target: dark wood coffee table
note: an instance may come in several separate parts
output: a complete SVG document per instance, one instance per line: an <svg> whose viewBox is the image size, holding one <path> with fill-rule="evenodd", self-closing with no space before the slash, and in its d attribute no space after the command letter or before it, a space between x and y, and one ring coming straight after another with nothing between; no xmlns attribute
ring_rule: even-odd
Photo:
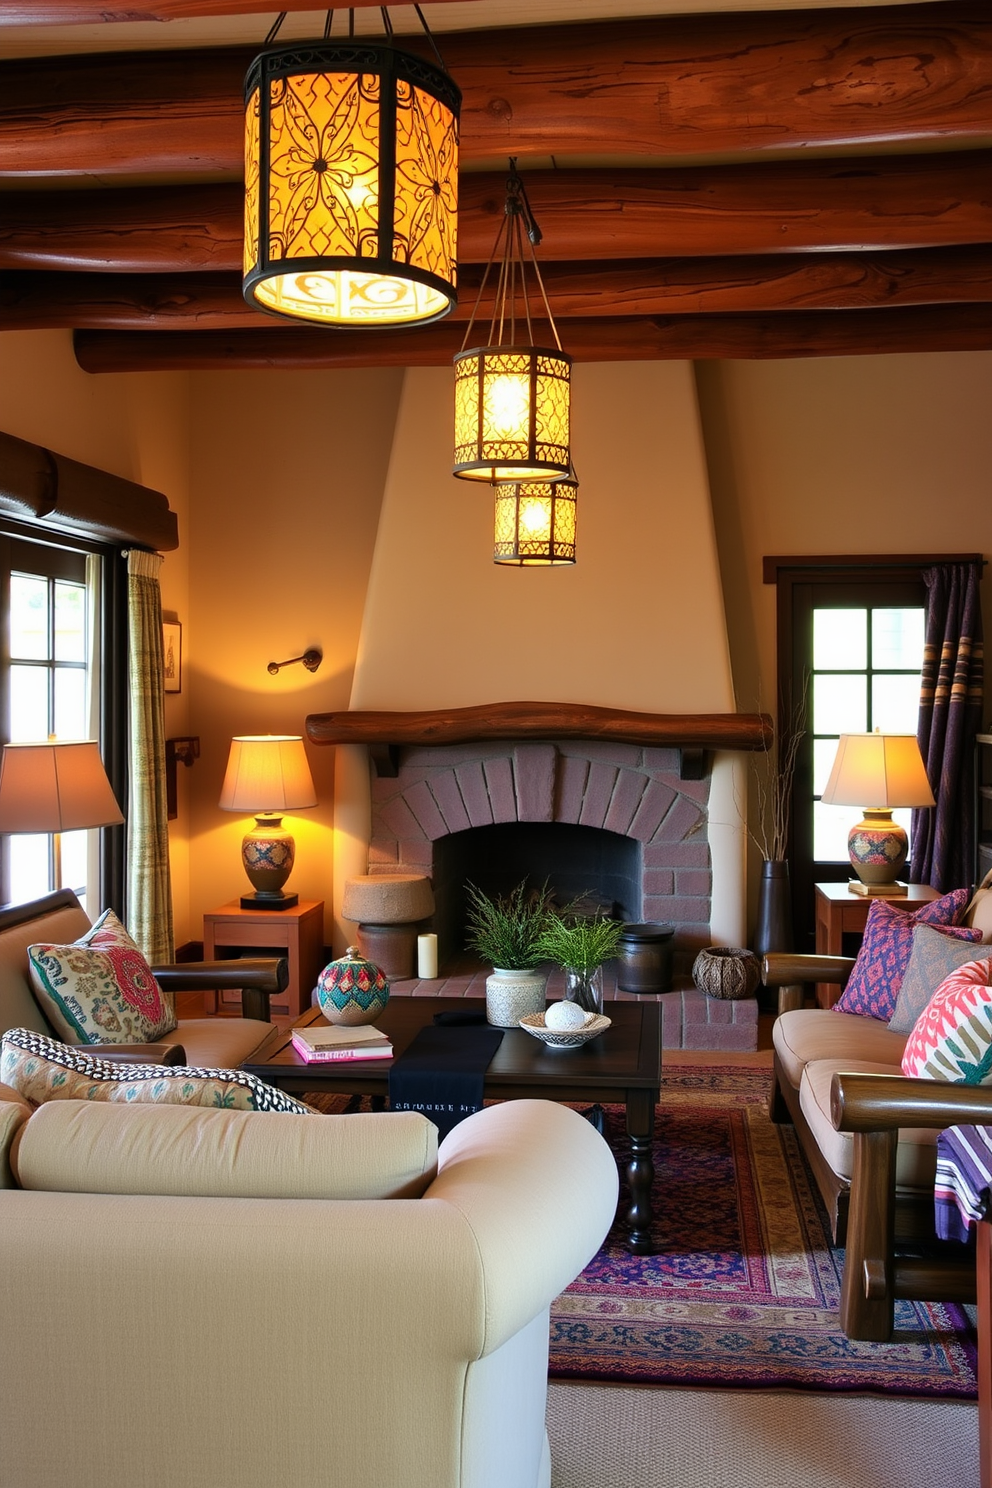
<svg viewBox="0 0 992 1488"><path fill-rule="evenodd" d="M496 1099L539 1098L565 1101L624 1104L631 1155L626 1171L632 1199L626 1216L629 1251L643 1255L655 1253L651 1235L651 1199L654 1176L652 1142L661 1075L661 1007L655 1002L611 1002L605 1009L613 1024L605 1033L576 1050L553 1051L521 1029L508 1029L485 1075L485 1096ZM266 1042L242 1067L288 1093L331 1092L386 1097L391 1060L306 1064L293 1048L288 1031L275 1030ZM436 1012L484 1011L482 999L392 998L375 1024L390 1036L396 1056L401 1054L421 1028L430 1025ZM326 1021L314 1008L297 1021L301 1027Z"/></svg>

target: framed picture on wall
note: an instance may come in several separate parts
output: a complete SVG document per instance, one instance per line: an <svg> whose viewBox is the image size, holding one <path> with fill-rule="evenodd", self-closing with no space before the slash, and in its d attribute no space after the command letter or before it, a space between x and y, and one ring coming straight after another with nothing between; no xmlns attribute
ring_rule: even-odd
<svg viewBox="0 0 992 1488"><path fill-rule="evenodd" d="M169 693L179 693L181 689L181 660L182 628L180 622L163 622L164 684L164 692Z"/></svg>

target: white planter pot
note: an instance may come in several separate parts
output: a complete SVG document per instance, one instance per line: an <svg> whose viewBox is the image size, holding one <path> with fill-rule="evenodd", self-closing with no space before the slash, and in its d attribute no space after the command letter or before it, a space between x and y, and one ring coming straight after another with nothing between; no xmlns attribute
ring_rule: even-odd
<svg viewBox="0 0 992 1488"><path fill-rule="evenodd" d="M507 1028L517 1027L522 1016L543 1012L546 1004L547 974L540 970L515 970L495 968L486 981L487 1020L491 1025Z"/></svg>

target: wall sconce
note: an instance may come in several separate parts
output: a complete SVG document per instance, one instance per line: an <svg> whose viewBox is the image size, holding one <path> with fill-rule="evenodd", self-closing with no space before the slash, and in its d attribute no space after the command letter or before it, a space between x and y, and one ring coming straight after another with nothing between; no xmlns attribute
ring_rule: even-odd
<svg viewBox="0 0 992 1488"><path fill-rule="evenodd" d="M282 667L302 663L307 670L312 673L317 670L322 660L322 652L316 648L305 651L302 655L281 662L269 661L267 668L268 673L276 676Z"/></svg>

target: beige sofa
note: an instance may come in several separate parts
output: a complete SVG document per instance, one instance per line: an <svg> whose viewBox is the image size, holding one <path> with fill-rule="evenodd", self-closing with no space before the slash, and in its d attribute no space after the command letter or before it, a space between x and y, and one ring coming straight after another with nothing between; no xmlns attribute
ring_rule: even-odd
<svg viewBox="0 0 992 1488"><path fill-rule="evenodd" d="M415 1113L315 1117L54 1100L31 1114L0 1086L0 1186L0 1216L0 1477L16 1488L251 1488L549 1488L550 1466L544 1424L550 1303L595 1254L614 1217L618 1186L615 1159L590 1124L569 1108L541 1101L506 1102L466 1119L437 1149L433 1126Z"/></svg>
<svg viewBox="0 0 992 1488"><path fill-rule="evenodd" d="M983 1110L992 1122L992 1089L967 1092L967 1116L952 1116L965 1093L958 1087L902 1078L901 1061L907 1038L876 1019L801 1005L805 984L833 984L839 996L855 964L850 958L770 954L763 960L764 985L781 989L780 1013L773 1027L774 1082L770 1111L773 1120L793 1123L827 1209L836 1243L846 1248L840 1321L848 1337L880 1340L892 1336L894 1298L974 1301L975 1267L958 1246L935 1247L933 1194L938 1130ZM965 922L982 929L985 942L992 940L992 895L972 904ZM898 1254L924 1245L930 1253L924 1258Z"/></svg>
<svg viewBox="0 0 992 1488"><path fill-rule="evenodd" d="M285 960L271 959L191 963L152 968L161 986L168 993L240 987L243 1007L250 1016L183 1019L177 1029L163 1037L160 1044L133 1049L116 1045L87 1046L90 1051L115 1059L130 1056L146 1059L153 1053L162 1062L184 1062L200 1066L231 1068L240 1065L272 1033L268 999L286 987L288 969ZM28 973L27 947L36 943L70 943L90 929L90 922L72 890L58 890L30 903L0 908L0 1034L16 1026L60 1038L48 1024L32 993Z"/></svg>

